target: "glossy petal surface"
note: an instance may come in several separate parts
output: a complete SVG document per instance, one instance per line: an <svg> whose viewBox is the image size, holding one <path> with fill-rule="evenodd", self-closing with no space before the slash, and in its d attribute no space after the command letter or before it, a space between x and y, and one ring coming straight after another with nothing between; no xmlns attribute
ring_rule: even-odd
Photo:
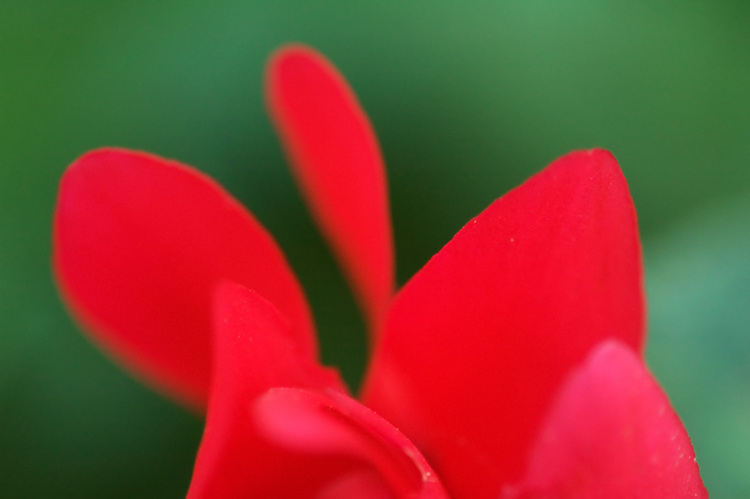
<svg viewBox="0 0 750 499"><path fill-rule="evenodd" d="M279 50L270 62L267 77L267 100L270 112L297 180L318 223L337 256L373 328L382 315L393 291L393 254L386 181L382 158L373 129L355 96L342 76L323 56L306 47L291 46Z"/></svg>
<svg viewBox="0 0 750 499"><path fill-rule="evenodd" d="M221 279L230 279L250 287L268 299L291 321L291 335L308 358L316 359L317 351L310 315L302 292L283 256L267 232L231 196L205 175L178 163L143 153L106 149L89 153L73 163L62 179L54 223L54 268L62 291L75 316L100 343L135 372L182 401L202 410L206 406L211 372L210 313L212 292Z"/></svg>
<svg viewBox="0 0 750 499"><path fill-rule="evenodd" d="M253 292L233 284L225 284L217 293L215 322L217 334L217 369L203 441L199 453L188 498L303 497L425 497L443 497L441 488L430 468L413 445L392 426L345 394L337 377L322 367L307 362L301 357L288 333L288 324L269 303ZM295 388L268 388L274 386Z"/></svg>
<svg viewBox="0 0 750 499"><path fill-rule="evenodd" d="M469 223L407 284L394 300L365 387L364 402L403 431L428 457L453 497L496 497L503 484L519 479L532 440L557 388L571 368L581 363L592 347L607 338L617 338L640 352L644 333L644 305L640 248L635 213L624 178L612 156L603 150L572 152L497 201Z"/></svg>
<svg viewBox="0 0 750 499"><path fill-rule="evenodd" d="M526 477L516 489L506 489L504 496L508 498L655 498L704 498L708 496L702 483L689 437L665 395L640 360L629 349L611 340L597 348L581 369L573 374L561 391L547 417L532 452Z"/></svg>

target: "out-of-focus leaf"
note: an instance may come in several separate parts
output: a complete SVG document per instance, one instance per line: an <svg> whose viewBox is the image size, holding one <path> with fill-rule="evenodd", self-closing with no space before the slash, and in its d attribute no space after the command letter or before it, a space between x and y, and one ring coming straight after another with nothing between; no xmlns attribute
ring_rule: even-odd
<svg viewBox="0 0 750 499"><path fill-rule="evenodd" d="M363 329L351 297L303 209L263 110L260 91L263 62L276 46L289 40L310 43L328 55L348 77L371 117L388 163L400 282L409 277L465 223L493 200L562 153L592 145L612 149L626 173L645 232L654 233L690 209L750 186L750 125L750 31L746 28L750 4L744 0L625 1L521 1L347 2L157 0L68 1L0 2L0 471L0 490L5 497L110 497L179 496L184 492L201 423L139 387L85 342L64 313L51 281L48 264L51 214L58 180L64 168L84 151L109 144L144 149L189 163L211 174L250 207L280 242L308 292L322 337L323 356L355 383L365 363L364 341L351 340ZM696 427L698 454L712 490L726 467L700 448L712 445L720 455L748 460L727 424L714 426L710 437ZM711 408L731 421L747 398L747 392L715 400L729 405ZM705 351L741 350L716 333ZM658 328L654 322L653 361L666 363L674 354L657 355ZM701 404L677 406L688 423ZM661 376L678 401L680 382ZM652 311L661 307L656 291L652 291ZM152 463L171 463L169 470Z"/></svg>
<svg viewBox="0 0 750 499"><path fill-rule="evenodd" d="M648 357L655 374L667 392L691 435L704 481L712 497L744 497L750 495L750 476L747 472L750 461L750 195L688 219L679 228L658 238L646 241L647 281L651 311Z"/></svg>

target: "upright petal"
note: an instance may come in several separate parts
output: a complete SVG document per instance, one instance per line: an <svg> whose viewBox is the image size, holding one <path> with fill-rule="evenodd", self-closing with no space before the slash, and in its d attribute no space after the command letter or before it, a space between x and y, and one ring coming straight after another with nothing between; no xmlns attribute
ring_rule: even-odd
<svg viewBox="0 0 750 499"><path fill-rule="evenodd" d="M295 175L318 224L338 258L373 329L384 312L393 291L394 280L392 239L387 194L387 186L382 158L373 129L354 94L338 71L321 55L306 47L293 45L279 50L269 62L266 86L268 107Z"/></svg>
<svg viewBox="0 0 750 499"><path fill-rule="evenodd" d="M364 402L397 426L424 451L454 497L494 497L502 485L520 477L530 444L554 393L571 368L581 363L592 347L607 338L617 338L640 352L644 335L644 304L641 255L635 213L624 178L613 157L603 150L572 152L497 201L469 223L404 287L394 300L365 385Z"/></svg>
<svg viewBox="0 0 750 499"><path fill-rule="evenodd" d="M210 312L213 289L223 279L231 279L253 289L269 299L291 322L291 333L307 357L316 359L317 349L311 318L302 291L282 254L268 233L240 204L208 177L183 165L143 153L106 149L85 154L71 166L62 179L54 223L54 270L62 292L74 315L100 344L139 375L188 404L201 409L206 406L211 374Z"/></svg>
<svg viewBox="0 0 750 499"><path fill-rule="evenodd" d="M429 466L413 445L393 427L344 393L342 385L332 373L317 365L308 363L289 340L287 323L269 303L247 289L228 283L217 292L215 324L217 337L216 358L217 367L204 435L198 455L188 498L303 497L339 498L350 497L393 497L438 498L445 497L441 486Z"/></svg>
<svg viewBox="0 0 750 499"><path fill-rule="evenodd" d="M504 498L634 498L703 498L709 497L702 483L689 437L665 395L643 364L628 348L614 341L609 341L596 348L584 365L570 377L556 398L533 448L525 476L518 486L506 488Z"/></svg>

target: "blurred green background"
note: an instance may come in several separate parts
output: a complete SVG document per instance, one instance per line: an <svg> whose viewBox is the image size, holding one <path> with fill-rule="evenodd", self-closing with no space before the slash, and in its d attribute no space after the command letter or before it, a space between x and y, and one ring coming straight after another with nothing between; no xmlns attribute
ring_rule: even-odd
<svg viewBox="0 0 750 499"><path fill-rule="evenodd" d="M750 497L750 195L750 3L744 0L617 1L446 1L417 2L120 0L25 1L0 0L0 496L7 498L95 497L152 498L185 496L202 422L130 379L85 340L66 315L49 275L50 223L59 178L65 167L86 150L106 145L142 149L189 163L212 175L250 207L278 239L307 289L321 333L325 362L338 364L351 382L356 384L365 363L362 323L338 273L300 202L263 109L260 85L266 55L285 41L303 41L325 52L348 77L373 121L388 165L400 280L402 284L466 222L494 199L569 150L599 146L614 152L627 176L640 217L647 268L650 316L649 361L692 435L705 483L714 497Z"/></svg>

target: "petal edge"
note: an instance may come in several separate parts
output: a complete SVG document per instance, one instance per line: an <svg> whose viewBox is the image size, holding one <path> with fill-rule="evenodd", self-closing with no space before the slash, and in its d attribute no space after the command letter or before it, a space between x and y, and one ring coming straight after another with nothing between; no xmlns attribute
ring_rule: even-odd
<svg viewBox="0 0 750 499"><path fill-rule="evenodd" d="M618 338L639 352L643 346L645 317L640 247L635 212L624 178L614 158L606 151L596 150L569 153L500 199L467 224L395 297L366 380L363 401L405 432L428 456L450 492L458 497L494 497L501 485L518 479L523 470L525 456L544 413L565 375L583 360L591 348L606 338ZM502 394L502 398L487 398L492 394Z"/></svg>
<svg viewBox="0 0 750 499"><path fill-rule="evenodd" d="M709 497L700 477L690 439L664 393L636 355L619 342L609 340L593 351L583 366L571 375L559 393L536 441L525 477L518 486L505 491L504 498L558 497L563 498L613 498Z"/></svg>
<svg viewBox="0 0 750 499"><path fill-rule="evenodd" d="M346 80L324 56L307 46L291 45L280 49L269 60L266 77L266 95L269 112L288 157L292 170L318 225L327 239L348 279L373 333L394 291L393 248L385 171L379 145L368 118Z"/></svg>
<svg viewBox="0 0 750 499"><path fill-rule="evenodd" d="M54 217L53 250L53 270L64 299L77 320L81 322L92 338L138 375L193 408L205 410L211 377L210 319L213 288L223 279L230 279L252 287L269 299L292 321L292 330L300 345L313 359L318 354L310 313L300 287L280 250L265 229L231 196L207 176L187 166L149 154L118 149L102 149L87 153L71 165L62 178Z"/></svg>

